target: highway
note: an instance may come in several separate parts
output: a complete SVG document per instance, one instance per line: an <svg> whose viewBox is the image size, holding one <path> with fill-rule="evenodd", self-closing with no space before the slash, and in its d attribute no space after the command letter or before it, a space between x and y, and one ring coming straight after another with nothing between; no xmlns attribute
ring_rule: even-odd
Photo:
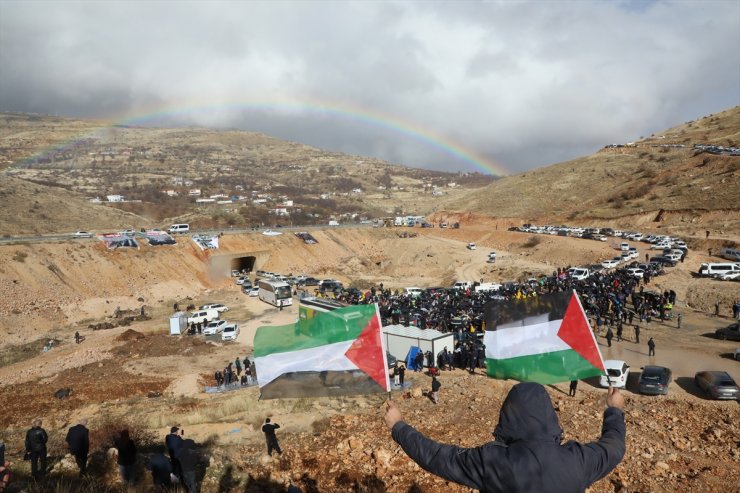
<svg viewBox="0 0 740 493"><path fill-rule="evenodd" d="M349 223L336 226L320 225L292 226L285 226L277 228L236 228L214 229L191 231L186 234L178 234L172 235L175 239L188 236L207 235L217 235L223 233L224 235L237 234L260 234L266 231L273 231L281 233L291 233L304 231L329 230L356 228L372 228L372 224ZM0 245L5 244L27 244L50 243L69 241L81 242L90 241L97 241L96 235L101 234L116 234L117 230L110 230L103 232L93 233L93 238L84 238L76 237L75 233L63 234L58 233L32 236L15 236L5 235L0 238ZM143 233L136 233L136 237L140 238L143 237Z"/></svg>

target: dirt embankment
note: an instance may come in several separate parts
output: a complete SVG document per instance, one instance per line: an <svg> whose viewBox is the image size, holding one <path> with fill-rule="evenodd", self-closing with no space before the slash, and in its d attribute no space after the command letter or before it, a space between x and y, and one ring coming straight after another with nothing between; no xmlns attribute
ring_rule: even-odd
<svg viewBox="0 0 740 493"><path fill-rule="evenodd" d="M257 233L222 236L219 250L203 251L188 238L183 237L173 246L109 250L96 241L0 246L0 331L4 336L4 343L18 343L82 322L80 326L112 315L116 309L133 310L195 296L205 290L230 286L231 279L212 275L212 256L256 256L255 268L295 275L303 273L320 278L332 277L361 286L382 282L389 287L448 285L456 280L512 281L550 274L558 267L595 263L616 255L617 239L601 242L546 235L533 235L507 231L513 220L490 218L470 214L438 213L430 219L436 221L460 222L460 229L381 228L333 229L314 232L319 244L307 245L290 233L269 237ZM691 277L701 262L719 260L709 256L709 247L716 253L721 245L737 239L689 238L692 249L686 262L655 282L662 288L673 289L692 307L703 310L712 309L718 297L723 306L740 297L739 283L724 283ZM486 264L487 254L491 249L498 253L496 264ZM642 259L647 244L637 243ZM467 250L467 242L475 242L478 250ZM401 237L408 232L417 233L416 237Z"/></svg>

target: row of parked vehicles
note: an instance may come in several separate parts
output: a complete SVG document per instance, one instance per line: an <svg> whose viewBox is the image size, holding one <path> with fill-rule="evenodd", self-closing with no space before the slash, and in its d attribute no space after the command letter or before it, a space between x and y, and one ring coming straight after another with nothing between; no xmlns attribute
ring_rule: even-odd
<svg viewBox="0 0 740 493"><path fill-rule="evenodd" d="M202 330L203 336L212 336L221 334L221 341L232 341L236 340L240 332L239 327L237 323L229 322L220 318L221 314L229 310L228 306L221 303L209 303L201 306L198 310L194 310L189 316L187 320L188 326L199 323L204 324Z"/></svg>
<svg viewBox="0 0 740 493"><path fill-rule="evenodd" d="M727 371L700 371L695 374L694 383L708 398L720 400L738 400L740 396L740 389ZM673 380L671 370L664 366L650 365L641 368L642 372L638 380L637 389L641 394L650 395L667 395L670 384ZM601 375L599 384L604 387L626 388L630 372L630 367L624 360L604 360L607 375Z"/></svg>

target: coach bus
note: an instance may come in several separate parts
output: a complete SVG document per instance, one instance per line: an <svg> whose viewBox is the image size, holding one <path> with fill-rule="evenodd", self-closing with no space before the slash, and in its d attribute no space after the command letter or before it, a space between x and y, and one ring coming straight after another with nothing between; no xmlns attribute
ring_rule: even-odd
<svg viewBox="0 0 740 493"><path fill-rule="evenodd" d="M259 291L258 296L260 300L278 307L292 305L292 289L290 285L283 281L260 279L258 283Z"/></svg>

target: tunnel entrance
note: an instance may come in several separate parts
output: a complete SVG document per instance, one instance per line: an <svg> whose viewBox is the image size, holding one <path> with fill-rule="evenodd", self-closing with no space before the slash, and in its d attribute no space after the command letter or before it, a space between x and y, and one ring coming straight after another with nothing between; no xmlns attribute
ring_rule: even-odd
<svg viewBox="0 0 740 493"><path fill-rule="evenodd" d="M256 256L242 256L238 257L234 257L230 259L230 269L235 270L246 273L250 273L254 271L256 260Z"/></svg>

